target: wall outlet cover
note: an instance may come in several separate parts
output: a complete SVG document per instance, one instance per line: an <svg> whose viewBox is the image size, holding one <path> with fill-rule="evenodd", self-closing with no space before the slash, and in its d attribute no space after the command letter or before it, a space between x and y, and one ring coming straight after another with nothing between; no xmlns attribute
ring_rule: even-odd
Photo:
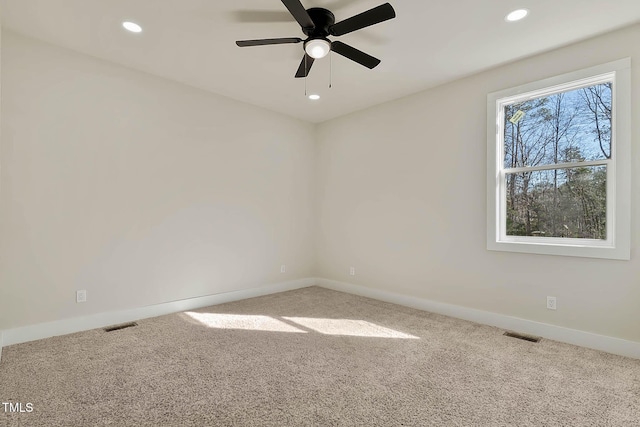
<svg viewBox="0 0 640 427"><path fill-rule="evenodd" d="M76 302L78 303L82 303L87 301L87 291L85 290L78 290L76 293Z"/></svg>

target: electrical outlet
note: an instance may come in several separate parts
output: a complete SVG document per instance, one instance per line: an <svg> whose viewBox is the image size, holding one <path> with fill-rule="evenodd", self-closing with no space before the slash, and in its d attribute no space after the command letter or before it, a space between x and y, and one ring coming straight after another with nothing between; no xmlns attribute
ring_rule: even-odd
<svg viewBox="0 0 640 427"><path fill-rule="evenodd" d="M286 265L281 265L280 271L281 273L285 273L286 271Z"/></svg>
<svg viewBox="0 0 640 427"><path fill-rule="evenodd" d="M87 291L85 290L78 290L76 293L76 302L79 303L83 303L87 301Z"/></svg>
<svg viewBox="0 0 640 427"><path fill-rule="evenodd" d="M556 297L552 296L547 296L547 309L554 310L556 310L557 305L556 304Z"/></svg>
<svg viewBox="0 0 640 427"><path fill-rule="evenodd" d="M356 272L355 274L355 267L350 267L350 274L351 276L355 276Z"/></svg>

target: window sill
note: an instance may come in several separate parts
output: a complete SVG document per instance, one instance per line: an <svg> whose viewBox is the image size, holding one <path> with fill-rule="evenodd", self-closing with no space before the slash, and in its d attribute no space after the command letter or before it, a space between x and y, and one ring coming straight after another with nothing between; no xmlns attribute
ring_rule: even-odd
<svg viewBox="0 0 640 427"><path fill-rule="evenodd" d="M603 243L596 245L588 245L587 242L580 244L571 244L551 243L544 241L537 242L533 240L529 241L488 241L487 249L493 251L502 251L546 255L565 256L595 258L619 260L630 260L630 251L623 247L608 246Z"/></svg>

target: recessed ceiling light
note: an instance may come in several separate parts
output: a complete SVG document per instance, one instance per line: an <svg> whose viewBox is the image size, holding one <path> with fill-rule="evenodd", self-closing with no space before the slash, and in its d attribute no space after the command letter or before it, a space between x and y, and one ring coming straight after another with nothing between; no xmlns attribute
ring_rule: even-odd
<svg viewBox="0 0 640 427"><path fill-rule="evenodd" d="M126 21L122 23L122 26L126 29L131 32L138 33L142 32L142 27L134 22Z"/></svg>
<svg viewBox="0 0 640 427"><path fill-rule="evenodd" d="M514 11L513 11L506 16L505 20L509 22L513 22L518 21L524 18L528 15L529 11L526 9L519 9Z"/></svg>
<svg viewBox="0 0 640 427"><path fill-rule="evenodd" d="M320 99L320 96L316 94L312 94L307 97L311 100L316 100Z"/></svg>

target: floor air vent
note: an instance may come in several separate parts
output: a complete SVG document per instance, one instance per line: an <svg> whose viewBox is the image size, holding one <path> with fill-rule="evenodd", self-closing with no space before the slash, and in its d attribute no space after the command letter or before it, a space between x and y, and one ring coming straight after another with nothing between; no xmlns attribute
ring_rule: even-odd
<svg viewBox="0 0 640 427"><path fill-rule="evenodd" d="M513 332L505 332L503 335L514 338L536 343L540 341L540 337L537 337L526 335L521 334Z"/></svg>
<svg viewBox="0 0 640 427"><path fill-rule="evenodd" d="M105 333L106 332L110 332L128 328L137 326L137 323L133 322L129 323L128 323L117 325L112 326L104 328Z"/></svg>

